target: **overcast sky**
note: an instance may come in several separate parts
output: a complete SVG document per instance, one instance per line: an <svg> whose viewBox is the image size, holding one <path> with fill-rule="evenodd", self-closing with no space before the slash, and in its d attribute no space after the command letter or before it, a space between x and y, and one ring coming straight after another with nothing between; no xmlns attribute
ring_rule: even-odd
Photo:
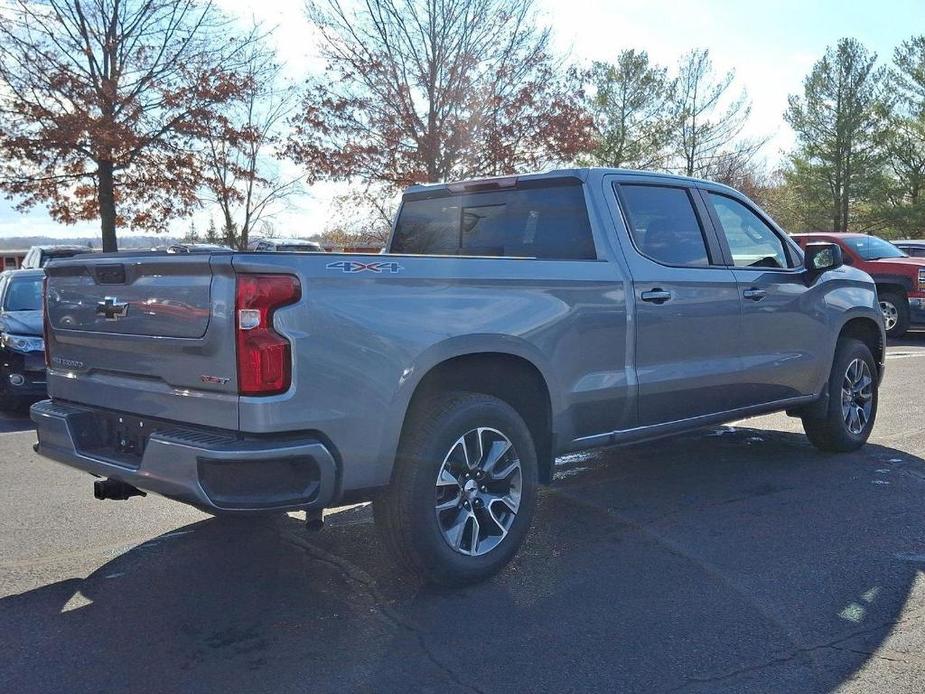
<svg viewBox="0 0 925 694"><path fill-rule="evenodd" d="M695 2L660 0L537 0L544 21L553 27L557 47L579 62L611 59L623 48L645 49L656 62L673 65L684 52L697 47L709 48L718 71L735 70L737 86L746 88L754 106L747 134L772 137L762 155L773 163L792 145L793 136L782 118L789 94L799 92L805 74L828 46L844 36L856 37L887 61L896 45L915 32L925 32L925 0L881 0L877 2L853 2L849 0L792 0L753 2L738 0L702 0ZM253 18L274 27L278 53L295 79L319 67L310 29L303 15L303 0L217 0L218 4L247 22ZM322 232L334 186L318 185L294 202L291 209L277 216L273 223L281 235L304 236ZM96 223L63 228L50 220L42 209L20 214L8 202L0 201L0 236L46 234L62 237L99 233ZM207 210L197 215L197 225L203 230L210 214ZM184 233L189 222L177 222L176 233Z"/></svg>

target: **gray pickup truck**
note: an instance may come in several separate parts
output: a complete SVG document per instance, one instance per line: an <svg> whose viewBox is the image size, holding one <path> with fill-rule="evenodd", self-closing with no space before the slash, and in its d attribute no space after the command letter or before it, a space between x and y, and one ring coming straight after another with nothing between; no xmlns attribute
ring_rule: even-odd
<svg viewBox="0 0 925 694"><path fill-rule="evenodd" d="M824 451L848 451L863 445L873 428L884 361L884 329L875 286L865 273L844 265L837 244L809 244L804 251L747 198L725 186L686 178L617 170L573 169L541 174L411 187L405 193L385 256L227 252L181 255L158 253L91 255L51 263L47 268L46 327L49 396L32 408L40 454L94 474L98 498L126 498L145 489L217 513L305 510L314 519L324 507L369 500L388 545L407 567L429 581L457 585L489 577L512 558L531 524L539 483L550 483L557 454L650 439L775 410L801 417L811 442Z"/></svg>

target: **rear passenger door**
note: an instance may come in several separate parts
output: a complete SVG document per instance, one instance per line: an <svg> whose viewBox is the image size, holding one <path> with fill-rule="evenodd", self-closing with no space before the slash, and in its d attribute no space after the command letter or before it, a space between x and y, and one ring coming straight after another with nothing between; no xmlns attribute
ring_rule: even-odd
<svg viewBox="0 0 925 694"><path fill-rule="evenodd" d="M820 370L827 369L828 354L823 354L820 347L829 343L823 312L814 310L813 288L806 283L802 259L785 236L746 199L723 192L704 189L701 193L718 233L718 238L738 283L742 304L742 360L749 382L749 399L752 404L762 404L813 393L811 385L819 381Z"/></svg>
<svg viewBox="0 0 925 694"><path fill-rule="evenodd" d="M696 190L681 180L629 176L615 177L614 188L619 199L627 232L620 240L633 280L636 330L635 363L638 386L638 425L655 425L734 409L742 405L745 394L741 383L740 342L741 325L739 291L734 273L726 266L709 217Z"/></svg>

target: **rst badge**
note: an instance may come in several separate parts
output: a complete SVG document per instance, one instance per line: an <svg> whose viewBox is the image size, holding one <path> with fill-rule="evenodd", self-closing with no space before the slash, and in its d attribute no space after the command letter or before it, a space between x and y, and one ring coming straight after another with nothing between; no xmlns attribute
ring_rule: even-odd
<svg viewBox="0 0 925 694"><path fill-rule="evenodd" d="M326 265L327 270L339 270L345 273L371 272L376 273L397 273L405 269L394 261L375 261L371 262L349 261L334 261Z"/></svg>

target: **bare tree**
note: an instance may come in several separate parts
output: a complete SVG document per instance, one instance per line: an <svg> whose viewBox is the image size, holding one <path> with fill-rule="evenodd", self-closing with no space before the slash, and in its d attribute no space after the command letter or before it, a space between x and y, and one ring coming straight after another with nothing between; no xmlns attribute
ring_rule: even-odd
<svg viewBox="0 0 925 694"><path fill-rule="evenodd" d="M328 64L324 76L309 86L287 151L313 175L330 178L360 178L399 187L412 182L502 174L559 161L568 161L588 146L590 121L583 112L577 75L551 56L548 28L538 28L533 0L368 0L355 11L348 11L341 0L309 0L309 17L321 34L322 52Z"/></svg>
<svg viewBox="0 0 925 694"><path fill-rule="evenodd" d="M267 46L264 39L250 46L243 56L243 64L240 72L245 86L220 115L207 126L202 154L207 170L206 184L208 191L207 199L221 209L225 242L234 247L245 249L252 231L279 211L289 197L301 191L302 175L283 175L277 156L277 148L283 139L285 122L295 104L296 93L292 85L284 80L274 54Z"/></svg>
<svg viewBox="0 0 925 694"><path fill-rule="evenodd" d="M249 39L234 38L225 19L207 2L188 0L10 0L0 26L0 150L5 158L0 168L0 187L24 209L43 203L54 218L65 223L100 218L104 251L116 250L116 227L123 224L155 231L163 230L168 219L188 213L196 205L201 172L192 146L217 109L238 93L244 82L234 74Z"/></svg>
<svg viewBox="0 0 925 694"><path fill-rule="evenodd" d="M324 239L342 246L359 246L384 247L390 235L393 218L397 209L398 197L386 187L381 185L371 185L364 188L358 187L335 197L331 204L329 219L324 231Z"/></svg>
<svg viewBox="0 0 925 694"><path fill-rule="evenodd" d="M676 151L680 161L678 168L686 175L715 178L726 170L746 162L758 152L768 139L748 139L740 137L751 113L751 104L744 89L734 98L730 93L735 77L733 70L720 77L715 75L708 49L696 49L681 58L675 92L675 108L679 118L679 124L674 137Z"/></svg>

